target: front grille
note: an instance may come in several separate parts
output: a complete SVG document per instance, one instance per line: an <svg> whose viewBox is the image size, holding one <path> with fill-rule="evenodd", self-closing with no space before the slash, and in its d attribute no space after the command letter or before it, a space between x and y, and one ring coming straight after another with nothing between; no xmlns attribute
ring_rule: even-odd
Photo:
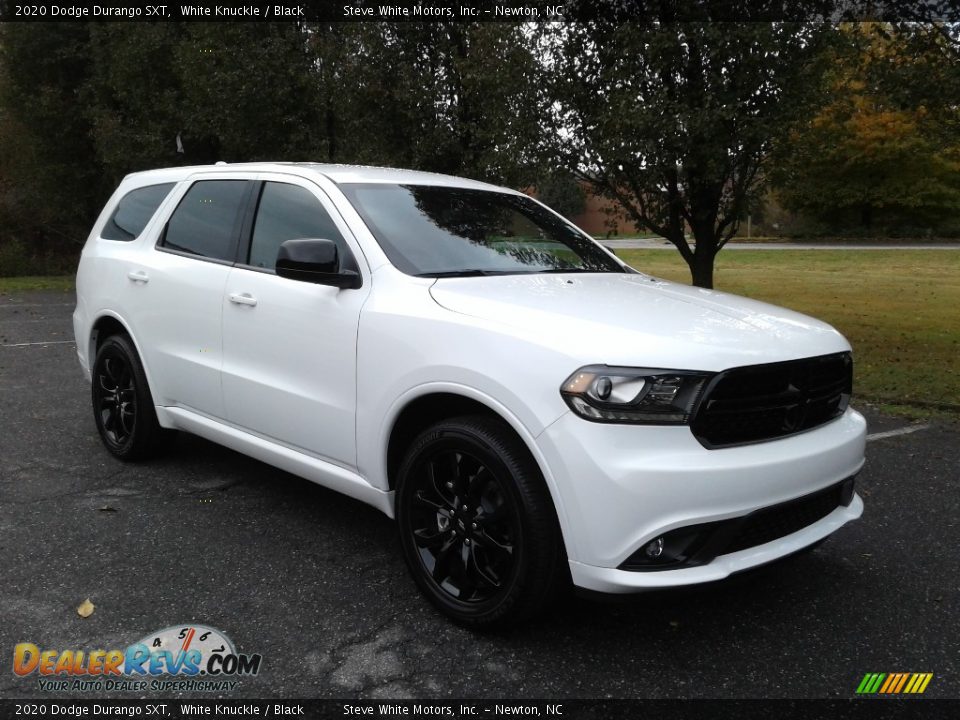
<svg viewBox="0 0 960 720"><path fill-rule="evenodd" d="M783 437L820 426L843 414L848 404L852 388L852 359L849 352L797 360L737 368L719 373L707 388L691 424L691 431L706 448L715 448L746 444Z"/></svg>

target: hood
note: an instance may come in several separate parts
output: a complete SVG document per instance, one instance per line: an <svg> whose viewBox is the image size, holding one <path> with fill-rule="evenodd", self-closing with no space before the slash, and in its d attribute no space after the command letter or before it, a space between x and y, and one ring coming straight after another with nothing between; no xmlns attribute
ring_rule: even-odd
<svg viewBox="0 0 960 720"><path fill-rule="evenodd" d="M533 274L438 279L429 290L436 303L450 311L505 326L527 340L550 345L585 363L715 371L732 367L801 358L849 350L849 344L834 328L820 321L792 311L734 295L677 284L641 274L598 273L594 274Z"/></svg>

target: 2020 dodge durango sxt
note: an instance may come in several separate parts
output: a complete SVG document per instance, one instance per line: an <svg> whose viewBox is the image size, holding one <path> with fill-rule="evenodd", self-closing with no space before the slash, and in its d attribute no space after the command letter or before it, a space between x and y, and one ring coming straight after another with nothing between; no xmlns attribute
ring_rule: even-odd
<svg viewBox="0 0 960 720"><path fill-rule="evenodd" d="M835 329L810 317L743 298L668 282L635 271L549 208L518 192L460 178L401 170L300 163L182 167L131 174L122 181L92 229L79 264L74 325L80 364L91 381L94 421L107 450L122 460L140 460L159 450L174 430L194 433L375 506L397 521L403 555L419 588L437 607L461 624L483 626L530 616L565 584L611 594L718 580L812 546L863 512L852 481L864 461L865 421L848 406L852 382L851 348Z"/></svg>

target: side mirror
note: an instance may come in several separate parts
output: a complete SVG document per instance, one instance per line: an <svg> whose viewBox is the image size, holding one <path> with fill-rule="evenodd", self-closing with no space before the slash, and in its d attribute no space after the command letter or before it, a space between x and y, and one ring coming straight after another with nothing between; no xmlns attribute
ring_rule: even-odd
<svg viewBox="0 0 960 720"><path fill-rule="evenodd" d="M337 244L333 240L306 238L288 240L282 243L279 248L275 268L278 276L296 280L334 286L343 289L355 289L361 286L362 280L358 272L340 268Z"/></svg>

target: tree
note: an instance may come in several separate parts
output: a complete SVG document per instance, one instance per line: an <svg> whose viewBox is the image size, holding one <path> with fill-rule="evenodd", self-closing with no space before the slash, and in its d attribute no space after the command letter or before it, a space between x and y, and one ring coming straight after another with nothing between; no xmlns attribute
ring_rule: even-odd
<svg viewBox="0 0 960 720"><path fill-rule="evenodd" d="M519 24L434 22L428 23L362 23L349 72L354 69L345 86L356 114L365 117L368 149L357 149L358 160L459 175L518 186L531 183L536 178L536 156L532 151L539 141L545 109L541 72L530 37Z"/></svg>
<svg viewBox="0 0 960 720"><path fill-rule="evenodd" d="M57 239L75 253L108 194L125 174L152 167L225 161L306 160L393 165L462 175L516 185L530 184L536 175L532 147L539 141L543 103L539 65L521 25L494 23L285 23L59 23L0 25L0 156L3 160L1 208L15 214L25 236Z"/></svg>
<svg viewBox="0 0 960 720"><path fill-rule="evenodd" d="M0 140L3 144L4 170L12 197L8 196L6 204L17 209L20 223L42 230L45 235L68 241L81 241L100 208L96 205L104 186L97 164L91 126L80 101L80 95L90 73L89 25L85 23L0 24L0 49L4 55L0 67L0 105L4 110L5 135Z"/></svg>
<svg viewBox="0 0 960 720"><path fill-rule="evenodd" d="M307 31L300 24L292 23L164 23L141 27L113 23L95 26L91 39L93 69L86 90L87 112L93 121L99 158L112 175L158 165L203 164L217 161L306 160L327 155L319 107L322 103ZM178 152L177 136L183 149Z"/></svg>
<svg viewBox="0 0 960 720"><path fill-rule="evenodd" d="M586 205L586 197L582 184L573 174L568 172L559 171L545 174L536 184L536 195L539 200L569 219L583 213Z"/></svg>
<svg viewBox="0 0 960 720"><path fill-rule="evenodd" d="M187 33L183 25L174 23L155 23L132 25L125 23L91 23L89 49L90 73L80 90L80 101L75 109L88 120L97 163L102 169L109 191L127 173L148 168L181 164L186 161L205 162L193 154L189 159L177 153L176 136L183 127L178 114L183 111L180 75L177 71L175 52Z"/></svg>
<svg viewBox="0 0 960 720"><path fill-rule="evenodd" d="M187 136L210 148L211 156L207 161L307 160L328 156L322 113L323 101L317 80L315 59L309 51L308 34L299 23L233 23L229 24L191 23L183 40L176 48L176 68L180 81L182 110L180 117L188 151Z"/></svg>
<svg viewBox="0 0 960 720"><path fill-rule="evenodd" d="M959 57L950 57L945 38L929 26L901 28L876 24L856 24L843 27L847 45L834 54L827 80L831 100L815 115L795 129L779 149L774 176L780 198L787 207L816 217L834 226L857 222L863 231L873 232L879 222L930 228L955 217L960 208L960 109L956 107Z"/></svg>
<svg viewBox="0 0 960 720"><path fill-rule="evenodd" d="M773 142L815 102L823 45L832 33L830 26L795 23L612 23L593 21L552 28L546 38L551 93L559 135L558 161L612 200L638 225L673 242L690 268L693 284L712 288L715 256L737 230L750 205L764 184L763 168ZM686 238L687 227L696 241L691 245Z"/></svg>

